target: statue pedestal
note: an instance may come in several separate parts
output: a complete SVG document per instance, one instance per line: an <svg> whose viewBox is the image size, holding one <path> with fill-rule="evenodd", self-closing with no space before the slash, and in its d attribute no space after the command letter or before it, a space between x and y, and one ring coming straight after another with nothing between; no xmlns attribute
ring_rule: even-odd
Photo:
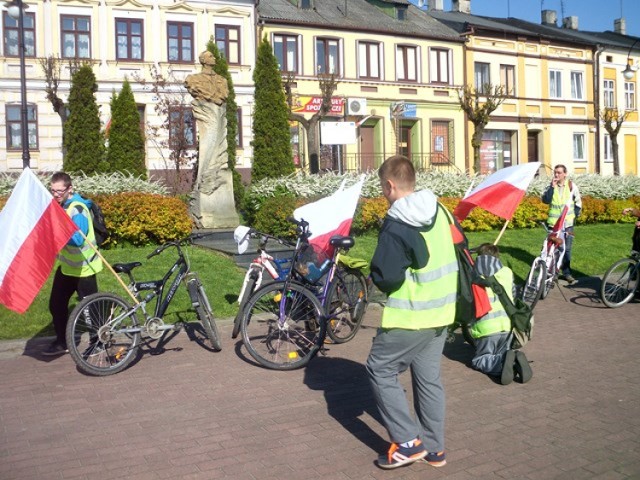
<svg viewBox="0 0 640 480"><path fill-rule="evenodd" d="M195 218L196 222L200 228L236 228L239 224L239 218L235 209L232 178L232 173L228 170L221 170L217 173L218 181L218 186L213 192L206 194L198 191L194 192L192 213Z"/></svg>

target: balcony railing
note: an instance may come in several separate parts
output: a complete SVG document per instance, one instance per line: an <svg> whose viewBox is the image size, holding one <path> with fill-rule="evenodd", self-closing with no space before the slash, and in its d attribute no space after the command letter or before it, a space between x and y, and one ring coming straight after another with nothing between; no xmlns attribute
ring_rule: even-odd
<svg viewBox="0 0 640 480"><path fill-rule="evenodd" d="M409 156L417 171L436 171L450 173L464 173L461 169L454 164L451 160L440 153L416 153ZM383 163L385 159L395 154L393 153L379 153L375 154L343 154L342 172L365 172L377 169ZM340 171L338 163L334 161L331 167L325 165L325 170Z"/></svg>

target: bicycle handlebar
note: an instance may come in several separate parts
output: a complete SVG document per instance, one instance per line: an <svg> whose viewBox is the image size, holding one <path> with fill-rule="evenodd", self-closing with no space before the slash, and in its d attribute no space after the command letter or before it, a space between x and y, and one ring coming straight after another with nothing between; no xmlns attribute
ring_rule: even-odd
<svg viewBox="0 0 640 480"><path fill-rule="evenodd" d="M158 255L166 249L170 247L176 247L181 255L181 249L180 247L182 244L191 243L195 240L200 239L213 234L213 232L208 233L201 233L191 234L181 239L170 241L163 244L158 247L151 253L146 256L147 260L152 258L157 255Z"/></svg>

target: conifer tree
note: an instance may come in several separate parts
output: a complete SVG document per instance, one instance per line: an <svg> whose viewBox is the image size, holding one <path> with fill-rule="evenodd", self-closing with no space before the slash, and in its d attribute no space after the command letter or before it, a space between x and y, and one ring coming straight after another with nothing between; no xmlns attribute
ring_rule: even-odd
<svg viewBox="0 0 640 480"><path fill-rule="evenodd" d="M233 180L233 184L234 198L236 206L240 205L243 197L244 189L241 180L241 175L235 170L237 143L236 139L238 130L237 114L238 110L235 98L235 92L231 75L229 71L228 64L226 60L217 47L212 38L207 44L207 50L213 54L215 58L215 63L213 70L227 80L229 93L226 102L227 140L228 168L232 172Z"/></svg>
<svg viewBox="0 0 640 480"><path fill-rule="evenodd" d="M107 152L108 172L125 172L146 178L145 153L144 137L140 125L140 119L135 101L129 82L126 78L119 94L114 93L111 102L111 118L108 136L109 140Z"/></svg>
<svg viewBox="0 0 640 480"><path fill-rule="evenodd" d="M288 121L288 108L282 84L281 74L276 58L265 35L259 46L253 78L255 86L255 97L253 127L253 154L252 181L270 177L277 177L292 173L295 169L292 158L292 153L290 141L290 129Z"/></svg>
<svg viewBox="0 0 640 480"><path fill-rule="evenodd" d="M63 145L66 153L63 164L64 170L69 173L83 172L87 174L97 173L106 171L105 148L99 115L99 108L96 102L95 93L98 88L96 78L90 65L83 65L72 75L71 86L68 101L69 115L63 129Z"/></svg>

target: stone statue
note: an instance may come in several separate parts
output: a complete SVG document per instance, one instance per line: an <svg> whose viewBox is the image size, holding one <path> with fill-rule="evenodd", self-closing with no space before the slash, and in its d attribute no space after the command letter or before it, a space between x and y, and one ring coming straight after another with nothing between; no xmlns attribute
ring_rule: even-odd
<svg viewBox="0 0 640 480"><path fill-rule="evenodd" d="M199 57L202 68L201 73L189 75L185 80L185 86L194 99L191 103L196 122L199 141L199 155L197 176L194 188L190 211L199 228L221 228L238 226L239 221L234 202L232 174L228 167L226 105L226 101L229 92L226 79L214 72L215 58L211 52L205 51Z"/></svg>

